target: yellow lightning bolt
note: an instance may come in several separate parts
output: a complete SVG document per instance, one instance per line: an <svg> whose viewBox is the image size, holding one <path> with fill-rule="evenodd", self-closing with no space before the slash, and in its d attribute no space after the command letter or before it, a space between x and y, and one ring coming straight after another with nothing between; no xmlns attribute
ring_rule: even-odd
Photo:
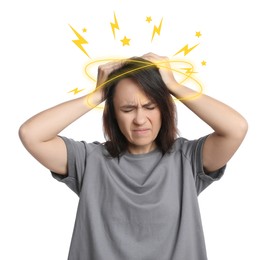
<svg viewBox="0 0 265 260"><path fill-rule="evenodd" d="M194 71L193 68L180 68L184 70L185 70L185 74L189 76L194 73L198 73Z"/></svg>
<svg viewBox="0 0 265 260"><path fill-rule="evenodd" d="M188 44L185 45L185 46L176 53L175 52L174 56L178 54L183 51L184 52L184 56L185 56L197 46L200 44L197 44L190 48L188 48Z"/></svg>
<svg viewBox="0 0 265 260"><path fill-rule="evenodd" d="M116 18L115 11L114 13L114 23L111 22L110 24L111 24L112 31L114 36L114 40L116 38L115 31L115 29L119 30L119 27L118 22Z"/></svg>
<svg viewBox="0 0 265 260"><path fill-rule="evenodd" d="M154 26L152 37L151 42L153 39L156 32L159 36L160 34L160 33L162 25L163 17L160 22L159 27Z"/></svg>
<svg viewBox="0 0 265 260"><path fill-rule="evenodd" d="M73 40L72 40L77 46L80 50L81 50L90 58L86 51L83 47L82 44L88 44L88 43L75 29L70 25L69 25L78 38L79 39Z"/></svg>
<svg viewBox="0 0 265 260"><path fill-rule="evenodd" d="M74 94L74 95L84 90L85 89L78 90L80 89L76 88L68 92L69 93L73 92Z"/></svg>

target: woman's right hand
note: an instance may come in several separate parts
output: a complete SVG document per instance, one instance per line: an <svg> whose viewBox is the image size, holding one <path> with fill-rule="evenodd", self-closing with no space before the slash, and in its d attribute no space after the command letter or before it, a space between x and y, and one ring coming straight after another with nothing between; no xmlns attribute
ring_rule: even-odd
<svg viewBox="0 0 265 260"><path fill-rule="evenodd" d="M107 81L110 74L117 69L118 69L124 64L124 60L118 60L110 62L98 66L98 70L96 86L95 90L87 95L86 98L86 104L91 108L95 107L96 106L105 100L105 97L104 90L106 86Z"/></svg>
<svg viewBox="0 0 265 260"><path fill-rule="evenodd" d="M119 60L115 61L109 62L108 63L101 65L98 67L97 82L96 86L96 90L100 90L102 92L105 86L105 82L106 82L110 74L117 69L118 69L124 64L124 60Z"/></svg>

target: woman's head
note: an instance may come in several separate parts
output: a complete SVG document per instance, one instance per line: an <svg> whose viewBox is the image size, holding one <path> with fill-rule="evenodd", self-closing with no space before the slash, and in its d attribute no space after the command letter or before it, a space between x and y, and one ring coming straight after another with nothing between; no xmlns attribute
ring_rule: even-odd
<svg viewBox="0 0 265 260"><path fill-rule="evenodd" d="M103 117L103 123L104 133L107 141L106 146L111 156L116 157L128 150L133 153L144 153L158 147L164 154L170 149L177 135L176 120L176 109L172 98L165 84L162 79L158 69L155 65L148 61L141 58L130 58L120 68L109 75L109 81L104 89L106 99Z"/></svg>

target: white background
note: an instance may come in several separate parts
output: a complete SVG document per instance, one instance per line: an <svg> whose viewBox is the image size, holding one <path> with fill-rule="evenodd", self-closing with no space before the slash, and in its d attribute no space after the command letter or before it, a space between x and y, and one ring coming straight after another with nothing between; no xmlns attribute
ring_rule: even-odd
<svg viewBox="0 0 265 260"><path fill-rule="evenodd" d="M186 44L190 46L200 43L194 50L184 57L183 53L173 57L192 61L196 68L196 76L204 86L204 92L232 106L247 118L249 125L249 130L246 138L241 147L229 163L224 178L219 182L215 183L200 195L199 198L209 260L234 260L265 259L264 244L265 224L264 226L265 173L263 164L264 156L264 72L265 45L264 28L264 8L261 1L228 0L218 1L205 0L179 1L137 1L121 0L73 1L63 0L51 1L15 0L1 2L0 6L1 46L0 50L1 124L1 141L0 236L1 242L0 259L25 259L29 260L66 259L74 223L78 197L65 186L52 179L48 170L33 159L21 144L17 133L20 125L27 119L38 112L54 105L87 93L94 88L94 83L87 79L83 69L87 62L101 58L107 58L119 56L126 57L143 54L150 51L171 57ZM62 134L77 140L103 141L101 121L102 110L94 110L64 130ZM209 133L211 129L178 103L179 127L182 136L193 139ZM71 40L77 39L69 24L79 32L89 43L84 46L91 59L84 55ZM116 41L112 34L110 24L113 20L114 11L121 29L116 31ZM160 37L156 34L151 42L154 25L158 26L163 16L163 22ZM131 39L130 46L122 46L120 40L125 36ZM67 92L77 87L86 89L77 95ZM149 25L145 20L147 16L151 16L153 20ZM201 31L202 37L195 37L195 31ZM200 63L203 59L208 63L204 68ZM85 34L81 31L84 27L88 30Z"/></svg>

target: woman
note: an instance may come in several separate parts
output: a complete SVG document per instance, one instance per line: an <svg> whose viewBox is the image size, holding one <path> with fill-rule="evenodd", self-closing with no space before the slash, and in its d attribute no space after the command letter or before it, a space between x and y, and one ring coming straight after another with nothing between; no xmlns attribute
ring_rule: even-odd
<svg viewBox="0 0 265 260"><path fill-rule="evenodd" d="M28 120L20 127L19 134L24 146L37 160L51 171L54 178L68 185L80 197L68 260L120 260L203 260L207 258L197 196L204 189L214 181L220 179L224 172L227 163L239 147L247 132L247 122L240 114L228 106L204 94L194 99L186 98L196 95L196 92L176 82L166 58L149 52L140 58L135 58L125 61L108 63L99 67L96 91L86 96L57 105L34 116ZM63 129L105 100L103 120L104 132L107 140L105 144L78 142L58 135ZM171 94L178 99L213 129L213 133L192 141L177 136L176 119L176 111ZM154 63L164 65L157 68Z"/></svg>

